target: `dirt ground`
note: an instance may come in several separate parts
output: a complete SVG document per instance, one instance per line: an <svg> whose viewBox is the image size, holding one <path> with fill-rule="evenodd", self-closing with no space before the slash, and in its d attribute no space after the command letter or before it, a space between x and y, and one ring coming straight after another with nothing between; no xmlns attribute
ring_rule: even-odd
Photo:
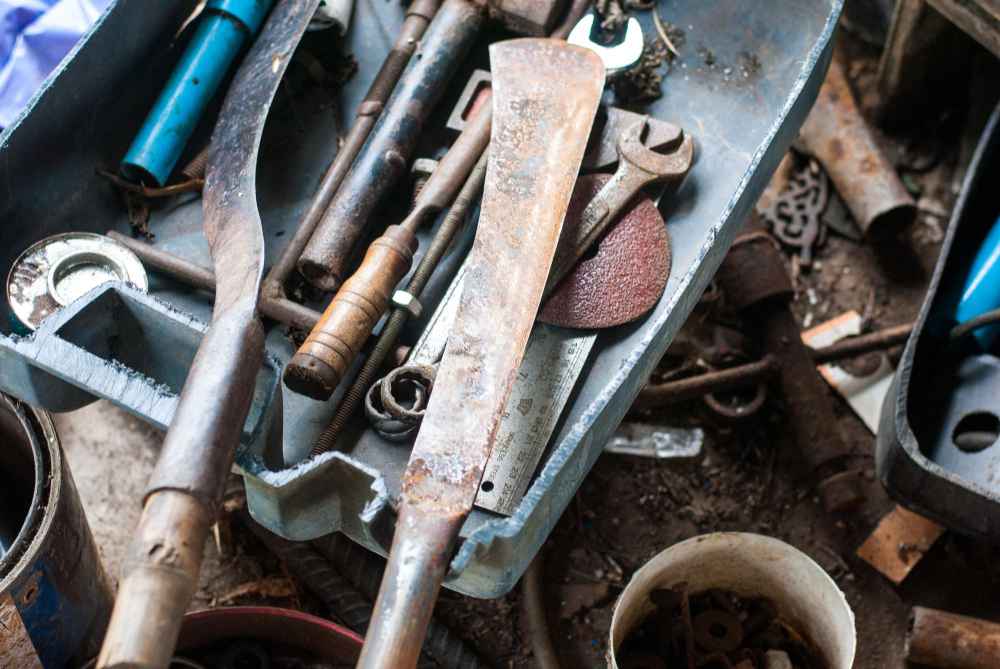
<svg viewBox="0 0 1000 669"><path fill-rule="evenodd" d="M895 586L855 555L856 549L893 505L876 480L873 461L874 436L833 391L828 394L852 454L851 465L861 471L868 499L859 510L840 516L827 515L804 483L805 473L783 419L781 403L772 396L756 418L737 425L721 425L699 401L629 419L681 426L702 425L707 436L698 458L676 461L602 454L547 542L543 582L551 631L564 667L604 668L613 604L634 571L656 553L685 538L721 530L756 532L785 540L808 554L829 572L844 591L856 617L858 633L857 669L903 668L903 632L910 607L919 604L974 615L995 616L1000 592L1000 554L997 550L946 532L901 586ZM919 309L959 183L964 147L976 138L977 128L959 123L951 149L939 154L932 168L909 176L920 195L920 214L916 222L887 247L876 248L830 233L809 269L797 273L794 313L805 329L854 308L863 316L870 330L911 322ZM141 495L158 453L163 434L104 402L54 418L105 564L116 582L139 513ZM226 516L206 550L206 564L192 609L235 604L266 603L330 614L242 525ZM496 667L535 667L525 629L518 589L496 600L477 600L443 591L437 613ZM718 322L712 305L701 305L693 316L693 337L701 336ZM873 73L873 56L862 47L850 68L856 85ZM888 154L898 160L913 143L906 136L884 137ZM843 208L833 204L824 216L845 216Z"/></svg>

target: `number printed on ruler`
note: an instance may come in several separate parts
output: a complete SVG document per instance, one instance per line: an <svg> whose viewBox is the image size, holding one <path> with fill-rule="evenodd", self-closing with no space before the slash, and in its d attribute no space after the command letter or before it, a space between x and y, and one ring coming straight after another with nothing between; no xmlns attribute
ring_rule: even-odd
<svg viewBox="0 0 1000 669"><path fill-rule="evenodd" d="M504 412L476 500L476 506L510 516L520 503L588 356L596 337L593 332L565 329L538 323L532 330L522 362Z"/></svg>

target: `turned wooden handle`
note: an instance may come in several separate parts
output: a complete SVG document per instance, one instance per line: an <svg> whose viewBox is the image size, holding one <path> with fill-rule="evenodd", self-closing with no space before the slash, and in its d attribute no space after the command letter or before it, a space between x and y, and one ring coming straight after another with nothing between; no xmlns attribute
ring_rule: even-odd
<svg viewBox="0 0 1000 669"><path fill-rule="evenodd" d="M414 235L400 226L390 226L383 235L371 244L360 267L339 290L306 340L286 367L283 376L284 381L289 389L314 399L325 400L330 397L386 310L394 290L410 269L418 242Z"/></svg>

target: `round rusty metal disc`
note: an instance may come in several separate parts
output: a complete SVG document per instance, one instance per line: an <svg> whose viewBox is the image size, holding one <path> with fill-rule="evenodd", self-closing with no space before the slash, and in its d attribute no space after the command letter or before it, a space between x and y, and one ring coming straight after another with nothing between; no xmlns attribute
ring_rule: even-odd
<svg viewBox="0 0 1000 669"><path fill-rule="evenodd" d="M670 246L665 224L659 210L644 193L640 193L620 213L599 243L596 255L582 259L541 308L538 321L557 326L590 329L611 327L635 320L650 310L663 294L669 274L671 261ZM606 173L581 176L576 184L564 225L575 225L586 205L610 178Z"/></svg>

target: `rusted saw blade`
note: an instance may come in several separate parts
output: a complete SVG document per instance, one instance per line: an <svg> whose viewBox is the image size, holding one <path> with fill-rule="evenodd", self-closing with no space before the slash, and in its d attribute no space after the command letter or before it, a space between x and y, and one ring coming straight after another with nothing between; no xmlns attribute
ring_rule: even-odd
<svg viewBox="0 0 1000 669"><path fill-rule="evenodd" d="M534 320L603 87L605 72L600 58L590 51L559 40L521 39L491 45L494 113L491 150L480 219L457 315L441 364L431 399L404 475L398 499L398 521L387 568L358 667L414 667L425 627L461 524L471 509Z"/></svg>
<svg viewBox="0 0 1000 669"><path fill-rule="evenodd" d="M670 246L666 226L659 211L646 194L638 193L612 223L611 227L599 242L595 256L581 260L543 305L537 319L543 323L572 328L596 329L616 326L639 318L655 305L662 295L668 279L671 263ZM579 222L580 216L587 204L612 177L606 173L581 176L573 193L565 223L566 228Z"/></svg>

